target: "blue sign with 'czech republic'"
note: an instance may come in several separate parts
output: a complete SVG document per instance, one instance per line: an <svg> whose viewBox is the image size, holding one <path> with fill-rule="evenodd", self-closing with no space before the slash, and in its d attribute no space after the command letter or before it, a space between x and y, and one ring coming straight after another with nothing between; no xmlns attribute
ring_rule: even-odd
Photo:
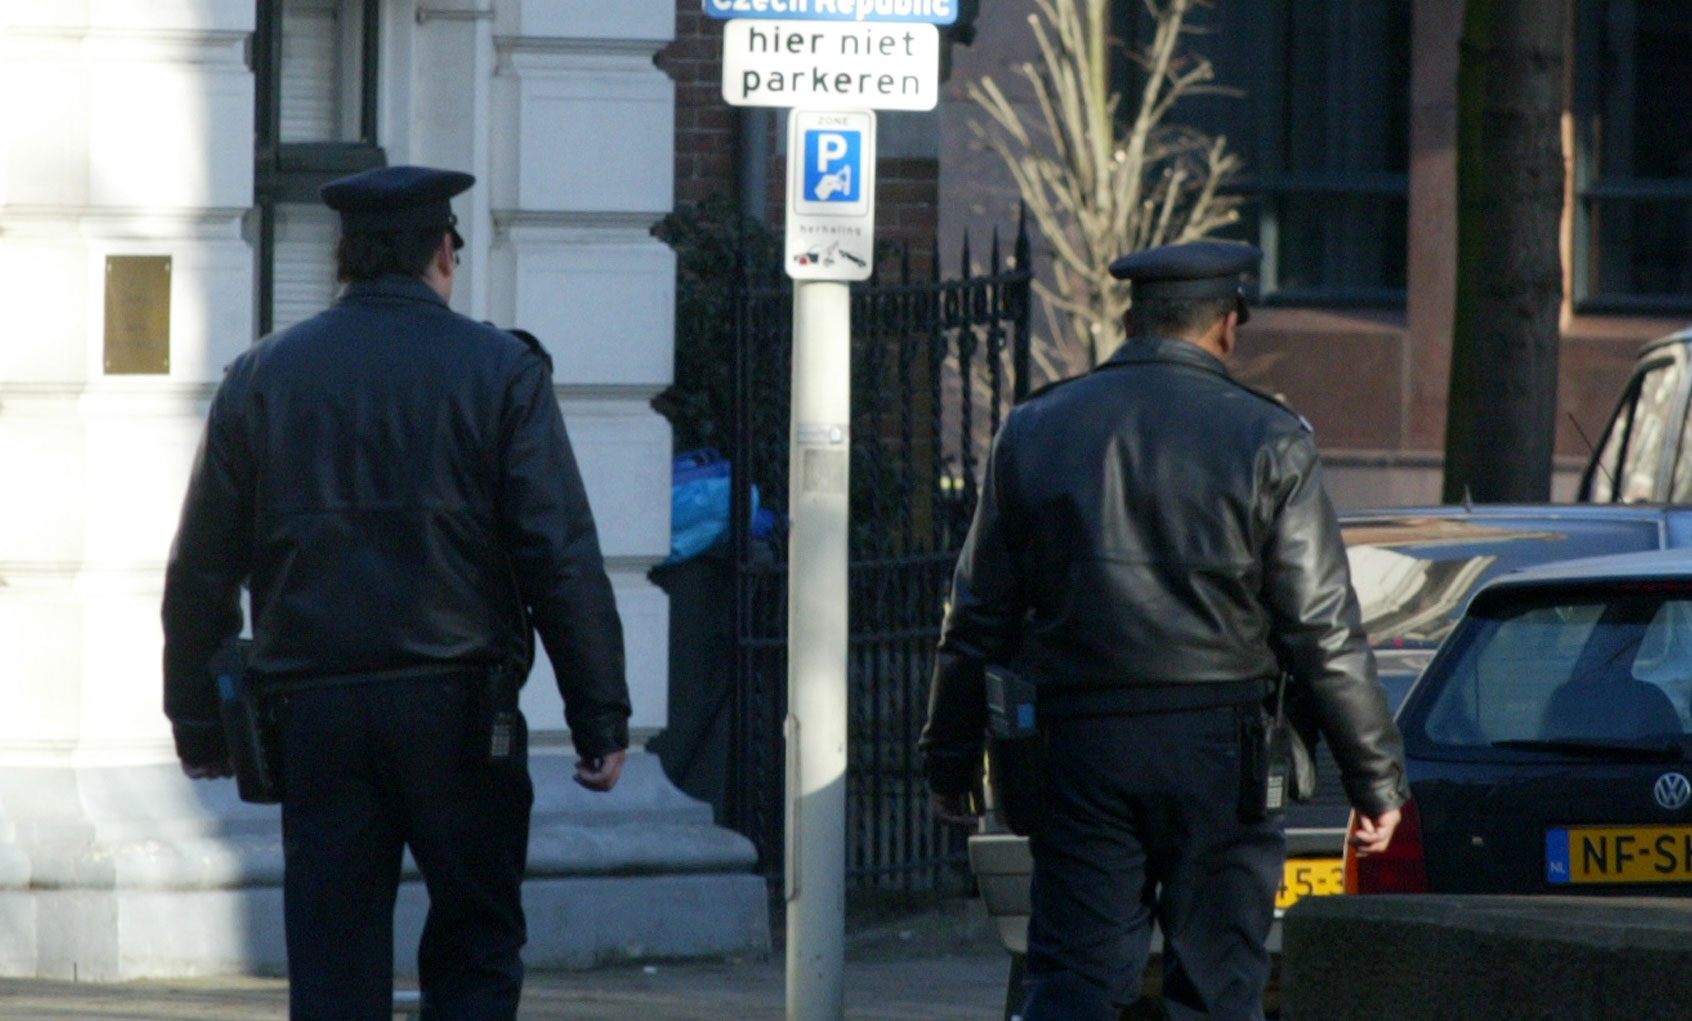
<svg viewBox="0 0 1692 1021"><path fill-rule="evenodd" d="M805 160L802 197L807 201L834 203L856 203L862 196L863 170L862 162L862 133L856 130L834 129L812 129L805 132L804 146Z"/></svg>
<svg viewBox="0 0 1692 1021"><path fill-rule="evenodd" d="M952 25L958 20L960 0L704 0L704 10L710 17L719 19L760 18L766 19L874 22L907 22Z"/></svg>

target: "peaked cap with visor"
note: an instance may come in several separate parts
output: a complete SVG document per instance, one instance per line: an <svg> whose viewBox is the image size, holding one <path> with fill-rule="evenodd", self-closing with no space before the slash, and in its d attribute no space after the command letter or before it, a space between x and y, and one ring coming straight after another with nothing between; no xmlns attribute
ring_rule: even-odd
<svg viewBox="0 0 1692 1021"><path fill-rule="evenodd" d="M1255 272L1263 253L1257 247L1247 244L1217 241L1198 241L1149 249L1117 259L1109 267L1112 277L1132 281L1134 298L1173 300L1199 300L1234 297L1241 324L1250 318L1246 302L1243 274Z"/></svg>
<svg viewBox="0 0 1692 1021"><path fill-rule="evenodd" d="M326 205L340 214L343 233L379 233L415 229L439 228L451 232L455 249L463 246L463 240L456 230L456 218L451 210L450 199L474 185L475 177L469 173L418 166L400 165L368 170L332 181L322 186L320 193Z"/></svg>

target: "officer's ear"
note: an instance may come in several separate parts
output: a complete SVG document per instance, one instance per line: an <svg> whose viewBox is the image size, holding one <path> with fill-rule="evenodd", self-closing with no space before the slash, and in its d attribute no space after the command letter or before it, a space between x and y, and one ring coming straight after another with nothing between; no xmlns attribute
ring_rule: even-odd
<svg viewBox="0 0 1692 1021"><path fill-rule="evenodd" d="M458 262L452 233L448 233L442 236L441 242L434 255L434 260L437 271L449 278L453 275Z"/></svg>
<svg viewBox="0 0 1692 1021"><path fill-rule="evenodd" d="M1237 310L1230 310L1223 318L1219 335L1217 341L1221 357L1226 360L1235 348L1237 341L1237 331L1241 316Z"/></svg>
<svg viewBox="0 0 1692 1021"><path fill-rule="evenodd" d="M423 279L445 301L451 300L456 261L451 236L443 234L441 241L424 270Z"/></svg>

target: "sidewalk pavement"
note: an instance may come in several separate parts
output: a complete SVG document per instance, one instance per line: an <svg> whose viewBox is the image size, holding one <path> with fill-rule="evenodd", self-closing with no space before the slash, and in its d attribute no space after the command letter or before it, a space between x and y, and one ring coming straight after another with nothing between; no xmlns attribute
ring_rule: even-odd
<svg viewBox="0 0 1692 1021"><path fill-rule="evenodd" d="M978 902L968 900L905 916L854 922L849 928L845 977L846 1017L857 1021L1000 1018L1010 958L990 932ZM519 1014L520 1021L764 1021L785 1019L785 959L779 948L765 958L624 964L583 971L529 973ZM0 978L0 1017L10 1021L279 1021L287 1018L286 984L278 979L228 977L110 984L84 984Z"/></svg>

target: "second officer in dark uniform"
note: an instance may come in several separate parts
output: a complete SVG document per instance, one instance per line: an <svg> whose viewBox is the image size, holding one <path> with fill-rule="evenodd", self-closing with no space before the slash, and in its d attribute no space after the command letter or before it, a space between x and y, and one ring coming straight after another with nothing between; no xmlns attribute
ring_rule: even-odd
<svg viewBox="0 0 1692 1021"><path fill-rule="evenodd" d="M525 923L520 897L532 796L517 689L528 672L537 630L555 669L576 751L578 783L602 792L616 784L628 742L622 632L590 510L555 397L549 360L539 346L450 310L459 239L449 201L474 182L469 174L403 165L371 171L325 185L322 197L342 218L337 271L347 287L331 309L258 342L229 365L212 403L168 567L164 600L166 706L184 770L193 777L228 775L228 755L207 667L216 649L241 629L240 589L251 589L251 671L279 717L290 1009L296 1019L388 1019L392 1006L392 918L403 853L409 847L427 884L430 906L417 957L426 1018L514 1018L520 994Z"/></svg>
<svg viewBox="0 0 1692 1021"><path fill-rule="evenodd" d="M922 747L936 811L951 821L970 822L988 716L983 675L994 665L1032 685L1034 714L1045 749L1043 815L1030 833L1034 867L1023 1016L1028 1021L1104 1021L1138 998L1154 920L1164 936L1163 1005L1168 1018L1258 1019L1270 964L1265 947L1286 848L1279 815L1263 813L1264 694L1284 670L1292 694L1311 706L1361 818L1360 849L1384 850L1406 797L1401 747L1361 626L1341 538L1309 429L1295 414L1232 380L1224 364L1246 312L1240 279L1261 257L1251 246L1202 242L1152 250L1119 260L1111 271L1134 282L1129 341L1095 371L1041 392L1011 412L994 442L972 528L960 556L943 630Z"/></svg>

